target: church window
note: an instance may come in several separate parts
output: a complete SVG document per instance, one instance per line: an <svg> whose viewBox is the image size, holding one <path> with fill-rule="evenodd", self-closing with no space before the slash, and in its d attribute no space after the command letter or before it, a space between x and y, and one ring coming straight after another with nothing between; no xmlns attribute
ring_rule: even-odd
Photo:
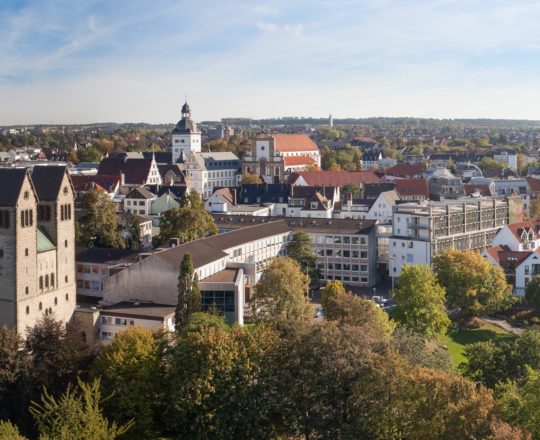
<svg viewBox="0 0 540 440"><path fill-rule="evenodd" d="M39 310L41 311L43 307L42 306L42 302L40 302L39 305Z"/></svg>
<svg viewBox="0 0 540 440"><path fill-rule="evenodd" d="M25 288L25 294L29 294L29 289L27 285Z"/></svg>
<svg viewBox="0 0 540 440"><path fill-rule="evenodd" d="M28 248L25 248L25 256L28 256L29 255L29 251Z"/></svg>
<svg viewBox="0 0 540 440"><path fill-rule="evenodd" d="M53 272L51 275L51 287L54 287L55 285L55 276Z"/></svg>
<svg viewBox="0 0 540 440"><path fill-rule="evenodd" d="M40 276L39 279L39 289L42 290L43 290L43 276Z"/></svg>
<svg viewBox="0 0 540 440"><path fill-rule="evenodd" d="M29 306L26 306L26 314L28 315L30 312Z"/></svg>
<svg viewBox="0 0 540 440"><path fill-rule="evenodd" d="M58 303L57 297L55 297L54 300L54 305L56 306Z"/></svg>
<svg viewBox="0 0 540 440"><path fill-rule="evenodd" d="M45 288L49 288L49 275L47 275L49 274L45 275Z"/></svg>
<svg viewBox="0 0 540 440"><path fill-rule="evenodd" d="M64 186L63 191L64 194L68 194L68 187L66 186Z"/></svg>
<svg viewBox="0 0 540 440"><path fill-rule="evenodd" d="M26 191L24 193L24 199L28 199L29 197L29 193L30 192Z"/></svg>

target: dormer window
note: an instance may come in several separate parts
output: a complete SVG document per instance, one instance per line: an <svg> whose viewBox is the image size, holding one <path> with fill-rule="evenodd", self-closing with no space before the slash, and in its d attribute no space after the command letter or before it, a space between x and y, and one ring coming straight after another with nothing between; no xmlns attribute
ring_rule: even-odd
<svg viewBox="0 0 540 440"><path fill-rule="evenodd" d="M311 202L311 209L317 209L318 205L318 203L316 202Z"/></svg>

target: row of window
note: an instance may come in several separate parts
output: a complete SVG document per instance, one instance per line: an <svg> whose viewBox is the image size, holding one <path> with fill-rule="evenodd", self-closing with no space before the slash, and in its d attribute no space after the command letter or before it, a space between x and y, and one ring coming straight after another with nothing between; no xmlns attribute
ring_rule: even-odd
<svg viewBox="0 0 540 440"><path fill-rule="evenodd" d="M21 227L25 227L32 226L33 224L33 210L24 210L20 212Z"/></svg>
<svg viewBox="0 0 540 440"><path fill-rule="evenodd" d="M325 276L325 274L321 275L320 279L334 280L348 282L355 282L368 283L368 277L352 277L348 276L332 275Z"/></svg>
<svg viewBox="0 0 540 440"><path fill-rule="evenodd" d="M335 263L327 263L327 266L326 264L328 270L336 270L351 271L358 272L356 271L366 272L368 271L368 267L367 265L363 265ZM323 270L325 269L325 265L321 263L319 265L318 263L318 268Z"/></svg>
<svg viewBox="0 0 540 440"><path fill-rule="evenodd" d="M101 316L101 323L103 324L121 326L134 326L135 324L134 320L130 319L129 320L125 318L115 317L105 316Z"/></svg>
<svg viewBox="0 0 540 440"><path fill-rule="evenodd" d="M39 289L42 290L52 288L56 287L55 286L55 274L51 273L49 278L49 273L44 276L40 276L39 279Z"/></svg>
<svg viewBox="0 0 540 440"><path fill-rule="evenodd" d="M71 204L62 204L61 207L61 220L71 220L72 216L72 213Z"/></svg>
<svg viewBox="0 0 540 440"><path fill-rule="evenodd" d="M357 237L359 236L340 236L342 235L336 236L324 236L316 235L312 238L314 243L323 244L323 243L328 244L354 244L352 245L358 244L365 245L367 242L367 237L363 236Z"/></svg>
<svg viewBox="0 0 540 440"><path fill-rule="evenodd" d="M368 256L366 251L356 251L344 250L336 249L338 250L328 249L316 249L316 256L328 256L348 258L350 257L355 258L359 258L366 259Z"/></svg>
<svg viewBox="0 0 540 440"><path fill-rule="evenodd" d="M45 314L48 315L52 313L52 308L50 307L45 309ZM43 311L43 303L41 302L39 302L38 309L39 311ZM30 306L26 306L26 314L29 315L30 313ZM54 305L57 306L58 304L58 299L56 296L54 299ZM65 300L68 301L69 301L69 294L66 294L65 296Z"/></svg>

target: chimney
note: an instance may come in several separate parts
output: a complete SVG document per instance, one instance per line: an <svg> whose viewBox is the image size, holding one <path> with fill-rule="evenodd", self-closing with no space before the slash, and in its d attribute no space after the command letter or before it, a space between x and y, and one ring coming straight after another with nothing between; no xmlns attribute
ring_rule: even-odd
<svg viewBox="0 0 540 440"><path fill-rule="evenodd" d="M122 171L120 174L120 186L126 185L125 184L125 175Z"/></svg>
<svg viewBox="0 0 540 440"><path fill-rule="evenodd" d="M171 238L169 241L169 247L172 248L178 246L179 246L180 243L179 238Z"/></svg>
<svg viewBox="0 0 540 440"><path fill-rule="evenodd" d="M236 206L237 204L237 188L232 188L232 189L231 193L232 191L233 201L233 205Z"/></svg>

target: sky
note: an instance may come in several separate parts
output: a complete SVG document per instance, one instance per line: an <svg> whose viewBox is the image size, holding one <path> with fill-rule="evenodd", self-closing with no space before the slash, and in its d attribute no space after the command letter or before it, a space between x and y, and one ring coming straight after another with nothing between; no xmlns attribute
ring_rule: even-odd
<svg viewBox="0 0 540 440"><path fill-rule="evenodd" d="M0 125L29 124L70 124L100 122L130 122L173 123L179 119L181 106L187 96L195 120L215 120L225 117L270 117L297 116L328 117L410 116L414 117L540 119L540 1L518 0L211 0L0 0Z"/></svg>

